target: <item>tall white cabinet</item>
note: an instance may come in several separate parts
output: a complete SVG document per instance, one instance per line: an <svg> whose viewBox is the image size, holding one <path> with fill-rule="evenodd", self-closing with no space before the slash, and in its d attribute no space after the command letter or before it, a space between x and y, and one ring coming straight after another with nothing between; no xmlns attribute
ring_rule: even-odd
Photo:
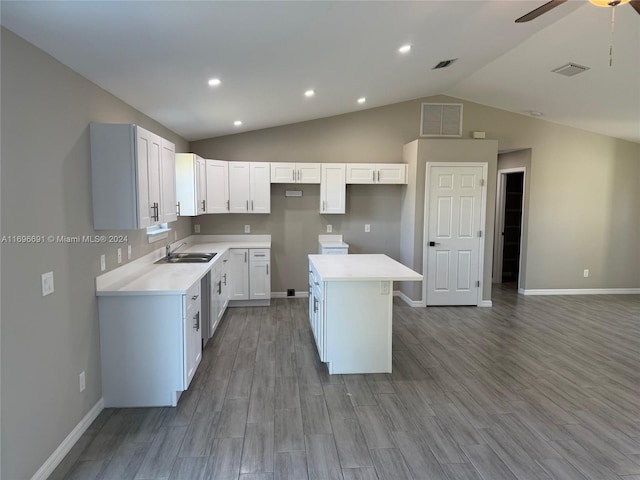
<svg viewBox="0 0 640 480"><path fill-rule="evenodd" d="M90 127L94 229L118 229L123 230L140 229L176 220L175 145L155 134L136 125L126 124L102 124L92 123Z"/></svg>
<svg viewBox="0 0 640 480"><path fill-rule="evenodd" d="M245 213L266 214L270 213L270 164L263 162L228 162L228 169L229 191L229 213Z"/></svg>
<svg viewBox="0 0 640 480"><path fill-rule="evenodd" d="M344 214L346 210L346 169L345 164L329 164L323 163L321 170L320 203L320 214Z"/></svg>

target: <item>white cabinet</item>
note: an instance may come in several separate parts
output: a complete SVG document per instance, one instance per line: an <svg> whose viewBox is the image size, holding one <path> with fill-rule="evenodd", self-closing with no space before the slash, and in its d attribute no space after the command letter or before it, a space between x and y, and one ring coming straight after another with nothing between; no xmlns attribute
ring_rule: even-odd
<svg viewBox="0 0 640 480"><path fill-rule="evenodd" d="M395 164L346 164L346 184L407 184L407 164Z"/></svg>
<svg viewBox="0 0 640 480"><path fill-rule="evenodd" d="M319 357L322 362L326 362L326 345L324 309L324 298L323 283L320 282L316 272L310 266L310 281L309 290L310 294L309 301L309 313L310 323L316 344Z"/></svg>
<svg viewBox="0 0 640 480"><path fill-rule="evenodd" d="M124 124L99 124L91 123L90 129L94 229L104 229L140 229L175 220L175 149L172 143L136 125Z"/></svg>
<svg viewBox="0 0 640 480"><path fill-rule="evenodd" d="M180 216L194 216L206 213L206 193L207 183L205 161L204 159L192 153L178 153L176 156L176 183L178 210Z"/></svg>
<svg viewBox="0 0 640 480"><path fill-rule="evenodd" d="M186 294L98 296L102 377L102 395L106 407L131 407L176 406L181 393L188 388L202 358L200 281L197 281Z"/></svg>
<svg viewBox="0 0 640 480"><path fill-rule="evenodd" d="M245 213L266 214L270 213L270 164L263 162L229 162L228 167L229 189L229 213Z"/></svg>
<svg viewBox="0 0 640 480"><path fill-rule="evenodd" d="M277 163L271 162L271 183L290 183L313 184L319 184L321 181L321 168L319 163L287 163L285 162Z"/></svg>
<svg viewBox="0 0 640 480"><path fill-rule="evenodd" d="M213 335L221 320L227 308L229 299L228 267L229 257L229 251L226 251L211 271L210 296L210 325L208 333L209 338Z"/></svg>
<svg viewBox="0 0 640 480"><path fill-rule="evenodd" d="M214 214L229 213L229 188L228 161L205 159L206 169L206 213Z"/></svg>
<svg viewBox="0 0 640 480"><path fill-rule="evenodd" d="M320 214L344 214L346 206L346 197L345 164L329 164L323 163L321 167L320 205Z"/></svg>
<svg viewBox="0 0 640 480"><path fill-rule="evenodd" d="M259 305L269 305L271 293L270 268L270 249L230 249L229 258L229 268L228 275L230 280L229 291L229 301L263 301ZM246 305L258 304L254 302Z"/></svg>

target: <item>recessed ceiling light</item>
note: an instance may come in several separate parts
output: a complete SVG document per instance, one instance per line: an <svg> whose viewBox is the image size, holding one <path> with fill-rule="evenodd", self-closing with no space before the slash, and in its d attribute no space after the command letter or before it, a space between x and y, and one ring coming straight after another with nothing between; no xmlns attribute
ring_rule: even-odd
<svg viewBox="0 0 640 480"><path fill-rule="evenodd" d="M211 86L217 86L221 84L221 80L218 78L212 78L208 80L208 85Z"/></svg>
<svg viewBox="0 0 640 480"><path fill-rule="evenodd" d="M539 117L543 115L541 112L537 111L530 111L530 115L535 117Z"/></svg>
<svg viewBox="0 0 640 480"><path fill-rule="evenodd" d="M409 53L411 49L411 45L409 44L404 44L406 45L402 45L398 50L400 53L404 54Z"/></svg>
<svg viewBox="0 0 640 480"><path fill-rule="evenodd" d="M366 102L366 98L365 97L362 97L358 98L357 102L360 104L362 104Z"/></svg>
<svg viewBox="0 0 640 480"><path fill-rule="evenodd" d="M241 120L238 120L234 121L234 126L241 126L243 122Z"/></svg>
<svg viewBox="0 0 640 480"><path fill-rule="evenodd" d="M306 91L305 90L304 95L307 97L311 97L315 95L315 91L312 89L310 89Z"/></svg>

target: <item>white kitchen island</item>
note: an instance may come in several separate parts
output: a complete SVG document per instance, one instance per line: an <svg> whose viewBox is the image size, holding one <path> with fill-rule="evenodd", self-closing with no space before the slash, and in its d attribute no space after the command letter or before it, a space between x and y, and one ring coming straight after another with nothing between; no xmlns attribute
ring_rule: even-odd
<svg viewBox="0 0 640 480"><path fill-rule="evenodd" d="M309 317L321 361L326 362L330 374L391 373L392 369L392 329L393 281L422 281L422 275L383 254L357 254L353 255L309 255Z"/></svg>

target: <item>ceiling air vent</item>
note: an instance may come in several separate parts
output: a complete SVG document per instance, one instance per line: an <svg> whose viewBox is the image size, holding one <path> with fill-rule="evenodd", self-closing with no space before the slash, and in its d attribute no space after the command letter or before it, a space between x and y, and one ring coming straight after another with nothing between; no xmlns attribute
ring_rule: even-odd
<svg viewBox="0 0 640 480"><path fill-rule="evenodd" d="M420 137L462 137L462 120L463 104L435 103L423 103L422 105Z"/></svg>
<svg viewBox="0 0 640 480"><path fill-rule="evenodd" d="M574 63L569 63L553 70L552 71L553 73L557 73L566 76L573 76L583 72L589 69L589 67L582 66Z"/></svg>
<svg viewBox="0 0 640 480"><path fill-rule="evenodd" d="M449 66L454 63L457 59L458 58L453 58L455 59L450 59L441 61L436 65L431 69L438 69L445 68Z"/></svg>

